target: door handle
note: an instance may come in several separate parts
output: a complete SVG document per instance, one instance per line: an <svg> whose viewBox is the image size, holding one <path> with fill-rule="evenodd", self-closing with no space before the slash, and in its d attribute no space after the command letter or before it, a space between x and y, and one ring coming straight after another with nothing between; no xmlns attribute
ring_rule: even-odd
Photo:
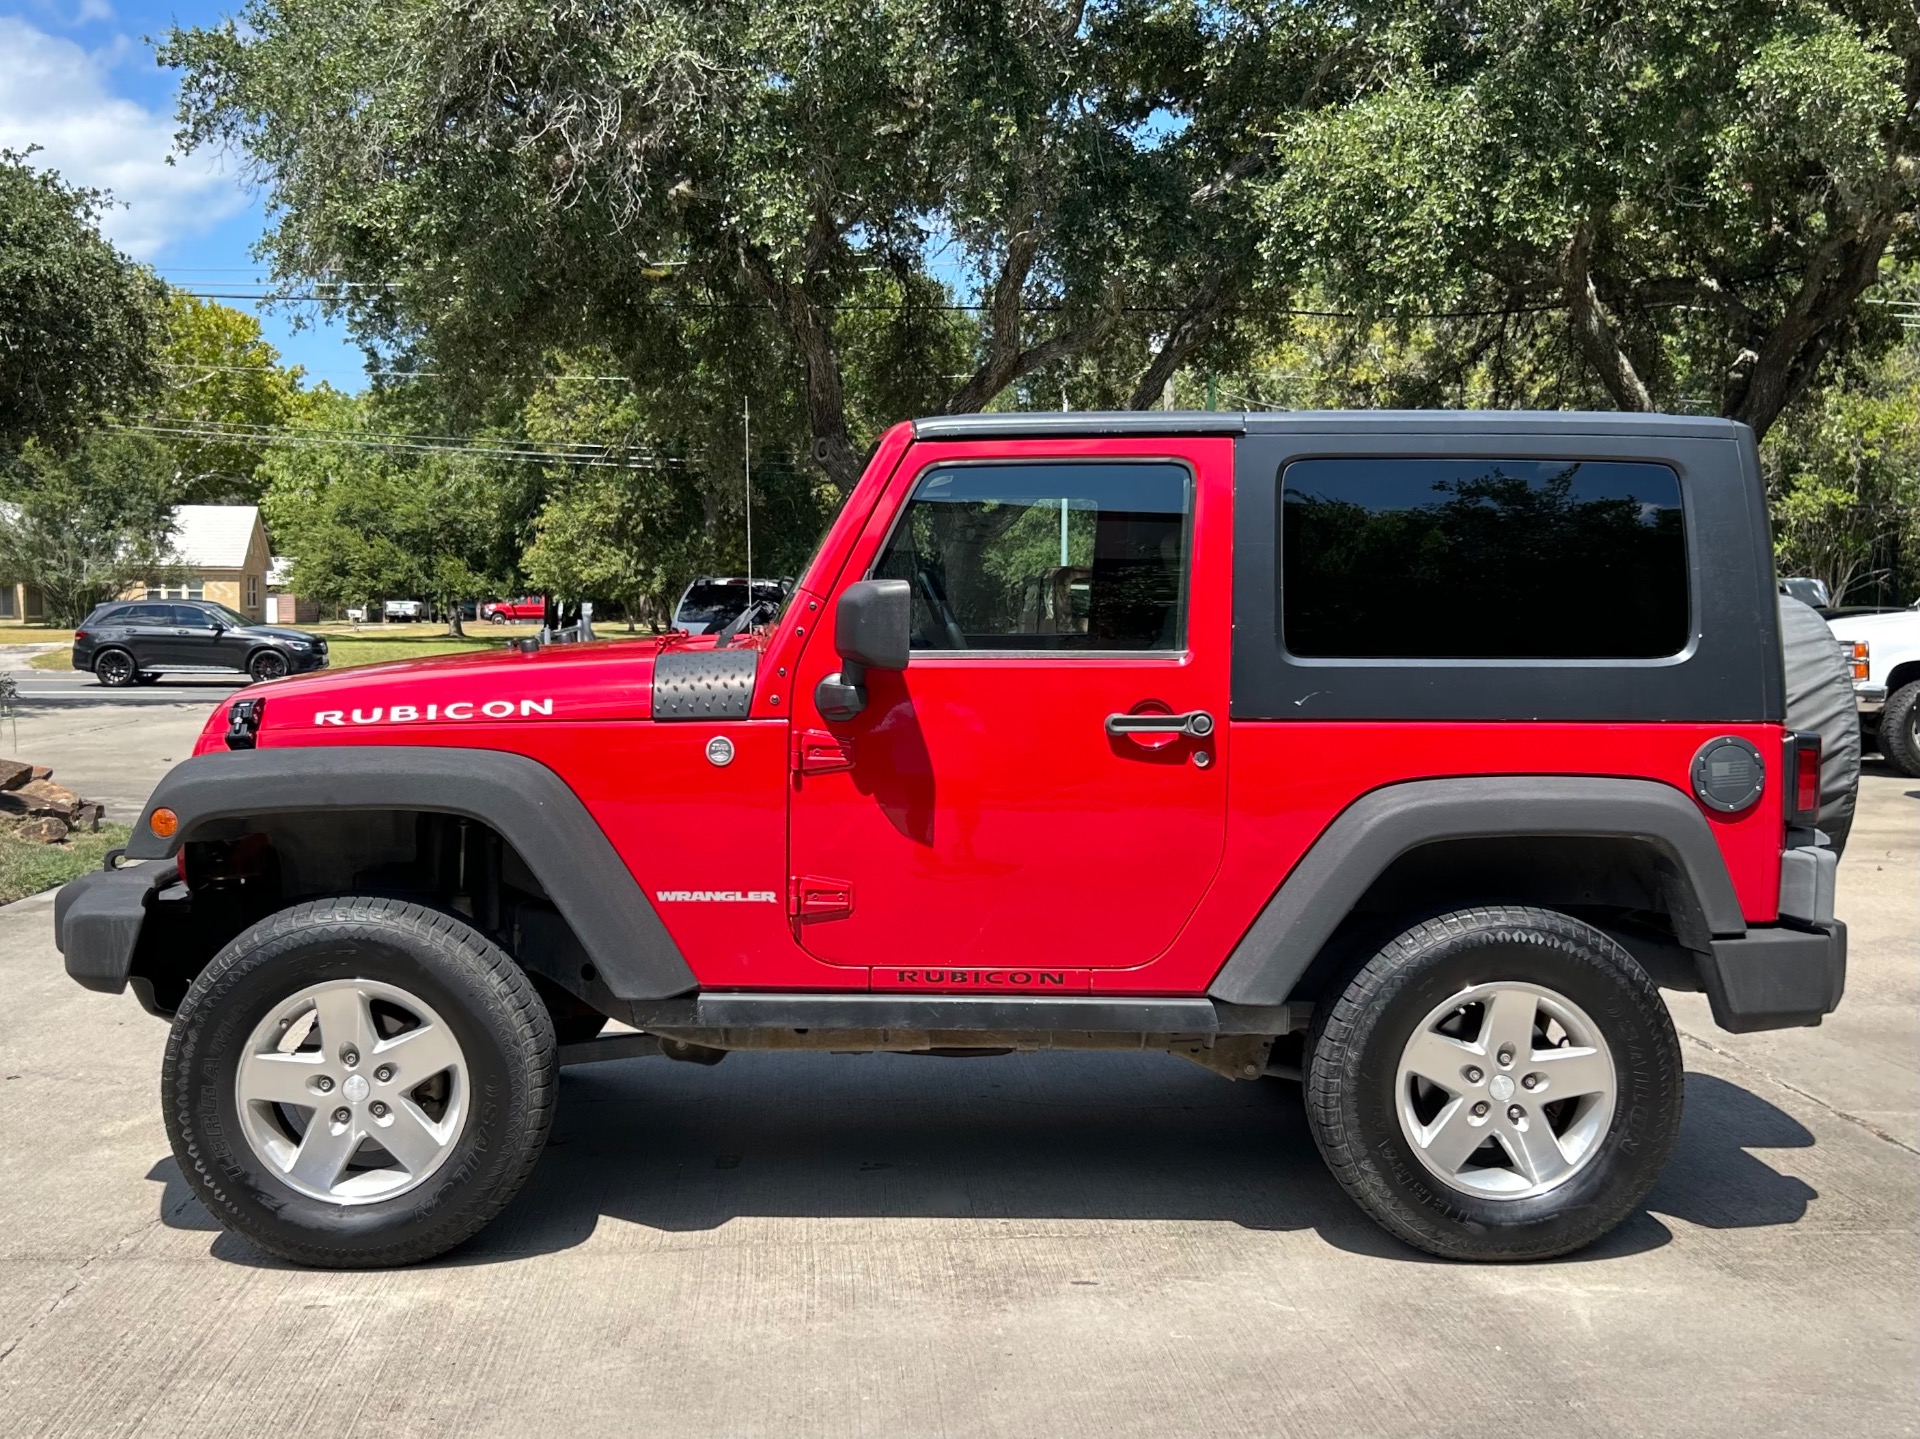
<svg viewBox="0 0 1920 1439"><path fill-rule="evenodd" d="M1105 731L1110 735L1153 734L1185 735L1202 739L1213 732L1214 720L1210 713L1203 711L1193 711L1182 714L1109 714L1105 720Z"/></svg>

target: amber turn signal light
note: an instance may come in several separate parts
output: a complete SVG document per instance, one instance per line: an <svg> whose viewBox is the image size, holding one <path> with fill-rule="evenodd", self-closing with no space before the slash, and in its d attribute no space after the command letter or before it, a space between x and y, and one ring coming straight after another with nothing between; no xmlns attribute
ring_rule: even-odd
<svg viewBox="0 0 1920 1439"><path fill-rule="evenodd" d="M154 810L148 820L149 829L159 838L170 838L178 831L179 821L177 814L169 808L161 807Z"/></svg>

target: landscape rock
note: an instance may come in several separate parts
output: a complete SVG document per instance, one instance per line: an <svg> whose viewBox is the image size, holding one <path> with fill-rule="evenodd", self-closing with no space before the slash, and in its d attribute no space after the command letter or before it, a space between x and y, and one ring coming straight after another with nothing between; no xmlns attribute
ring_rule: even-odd
<svg viewBox="0 0 1920 1439"><path fill-rule="evenodd" d="M13 838L33 843L52 844L63 842L70 832L68 824L58 817L44 816L29 820L13 831Z"/></svg>
<svg viewBox="0 0 1920 1439"><path fill-rule="evenodd" d="M44 777L36 773L36 767L15 760L0 758L0 792L15 790L33 779Z"/></svg>
<svg viewBox="0 0 1920 1439"><path fill-rule="evenodd" d="M78 831L97 832L105 812L104 805L94 802L83 802L76 810L71 823L71 830Z"/></svg>
<svg viewBox="0 0 1920 1439"><path fill-rule="evenodd" d="M77 793L49 780L33 780L14 789L0 792L0 814L24 815L30 817L54 817L71 824L84 802Z"/></svg>
<svg viewBox="0 0 1920 1439"><path fill-rule="evenodd" d="M33 765L31 769L31 779L36 780L51 780L52 772L50 767L42 765Z"/></svg>

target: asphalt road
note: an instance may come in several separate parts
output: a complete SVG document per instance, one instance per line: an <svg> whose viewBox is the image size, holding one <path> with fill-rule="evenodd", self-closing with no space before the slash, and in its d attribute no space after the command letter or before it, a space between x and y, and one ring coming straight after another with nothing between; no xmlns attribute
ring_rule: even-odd
<svg viewBox="0 0 1920 1439"><path fill-rule="evenodd" d="M485 1235L450 1259L413 1270L351 1275L302 1271L271 1261L221 1231L190 1195L168 1150L155 1102L164 1029L129 998L78 989L49 944L50 896L0 909L0 1435L1899 1435L1920 1431L1920 783L1874 772L1841 874L1840 911L1854 928L1847 1003L1821 1029L1731 1037L1694 996L1674 996L1689 1071L1687 1117L1674 1160L1643 1210L1601 1245L1569 1260L1514 1268L1431 1262L1383 1236L1346 1202L1317 1159L1291 1088L1229 1083L1169 1057L1056 1054L970 1060L739 1054L713 1069L645 1059L567 1071L557 1132L528 1191ZM127 782L198 721L143 708L112 735Z"/></svg>
<svg viewBox="0 0 1920 1439"><path fill-rule="evenodd" d="M162 775L174 763L187 757L212 708L242 684L242 677L164 679L153 685L110 691L89 676L67 671L44 672L8 667L21 697L17 719L0 722L0 754L50 766L56 780L105 805L107 819L131 823Z"/></svg>

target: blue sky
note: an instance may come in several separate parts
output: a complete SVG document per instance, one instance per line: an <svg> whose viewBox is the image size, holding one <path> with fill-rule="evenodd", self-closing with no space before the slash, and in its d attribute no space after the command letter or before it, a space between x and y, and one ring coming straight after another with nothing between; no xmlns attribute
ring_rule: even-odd
<svg viewBox="0 0 1920 1439"><path fill-rule="evenodd" d="M253 292L266 277L251 252L266 223L260 198L241 182L234 162L212 154L178 158L170 167L176 77L157 66L148 37L159 37L172 25L211 25L238 7L209 0L0 0L0 148L43 147L34 162L59 169L69 181L111 190L120 203L102 223L113 242L182 289ZM364 383L362 356L340 329L316 324L296 332L293 310L270 310L228 300L259 315L266 336L288 362L304 366L310 379L353 390Z"/></svg>

